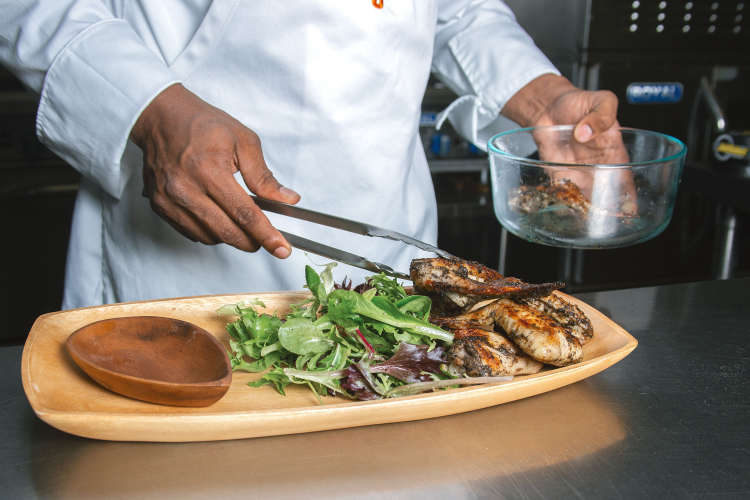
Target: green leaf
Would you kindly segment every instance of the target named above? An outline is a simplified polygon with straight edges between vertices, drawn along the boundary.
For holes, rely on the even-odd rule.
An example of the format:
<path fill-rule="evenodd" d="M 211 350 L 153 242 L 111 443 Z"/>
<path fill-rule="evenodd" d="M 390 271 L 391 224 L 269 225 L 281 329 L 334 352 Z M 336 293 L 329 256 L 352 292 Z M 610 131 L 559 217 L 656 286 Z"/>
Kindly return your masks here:
<path fill-rule="evenodd" d="M 325 269 L 319 274 L 309 265 L 305 265 L 305 274 L 307 286 L 310 290 L 317 304 L 313 303 L 312 309 L 317 310 L 317 305 L 327 305 L 327 295 L 334 289 L 334 282 L 332 270 L 338 263 L 332 262 L 325 266 Z"/>
<path fill-rule="evenodd" d="M 372 346 L 377 352 L 388 352 L 392 350 L 391 343 L 386 339 L 380 335 L 366 327 L 362 326 L 359 331 Z"/>
<path fill-rule="evenodd" d="M 412 295 L 400 300 L 395 303 L 395 305 L 402 313 L 411 315 L 424 321 L 428 321 L 432 303 L 429 297 L 418 295 Z"/>
<path fill-rule="evenodd" d="M 283 369 L 283 371 L 286 376 L 294 383 L 302 383 L 303 380 L 320 384 L 336 392 L 345 394 L 340 385 L 340 380 L 343 376 L 343 374 L 340 370 L 332 371 L 320 371 L 298 370 L 287 368 Z"/>
<path fill-rule="evenodd" d="M 317 366 L 318 361 L 324 353 L 316 353 L 318 354 L 313 355 L 306 364 L 307 369 L 310 370 L 315 370 Z"/>
<path fill-rule="evenodd" d="M 281 346 L 280 342 L 275 342 L 271 344 L 266 346 L 265 346 L 261 349 L 259 353 L 261 357 L 264 357 L 269 354 L 280 349 L 282 347 Z"/>
<path fill-rule="evenodd" d="M 397 280 L 389 277 L 382 273 L 368 277 L 368 283 L 376 289 L 379 296 L 383 296 L 395 302 L 408 296 L 403 287 L 398 284 Z"/>
<path fill-rule="evenodd" d="M 327 264 L 324 270 L 321 272 L 320 277 L 326 298 L 333 290 L 335 285 L 332 269 L 337 266 L 337 262 L 332 262 Z M 327 303 L 324 300 L 323 304 Z"/>
<path fill-rule="evenodd" d="M 254 310 L 254 306 L 265 308 L 265 304 L 258 298 L 242 302 L 230 304 L 225 304 L 217 309 L 216 313 L 221 316 L 228 316 L 239 315 L 248 310 Z"/>
<path fill-rule="evenodd" d="M 362 295 L 356 292 L 347 290 L 335 290 L 329 295 L 328 314 L 334 322 L 340 319 L 349 320 L 358 314 L 393 326 L 401 328 L 413 333 L 441 340 L 447 343 L 452 343 L 453 334 L 427 322 L 403 313 L 390 301 L 386 297 L 376 296 L 370 301 L 366 300 Z"/>
<path fill-rule="evenodd" d="M 329 337 L 327 330 L 319 327 L 313 322 L 306 318 L 291 318 L 284 323 L 278 330 L 278 335 L 281 345 L 287 350 L 293 353 L 301 355 L 307 354 L 322 353 L 326 352 L 332 348 L 334 343 Z"/>
<path fill-rule="evenodd" d="M 277 352 L 274 352 L 262 358 L 249 362 L 244 361 L 244 359 L 237 357 L 238 362 L 235 364 L 235 360 L 232 360 L 232 367 L 233 371 L 244 371 L 256 373 L 264 371 L 278 363 L 281 359 L 281 353 Z"/>
<path fill-rule="evenodd" d="M 248 340 L 248 335 L 244 332 L 244 328 L 241 328 L 238 322 L 228 323 L 226 326 L 227 332 L 229 333 L 230 337 L 234 339 L 239 341 L 243 341 Z"/>
<path fill-rule="evenodd" d="M 330 354 L 321 360 L 323 367 L 332 370 L 342 370 L 348 363 L 348 358 L 350 350 L 339 343 L 337 343 L 336 348 L 330 352 Z"/>
<path fill-rule="evenodd" d="M 306 284 L 308 288 L 311 292 L 314 298 L 321 304 L 321 295 L 325 295 L 322 287 L 322 283 L 320 277 L 316 271 L 310 266 L 306 264 L 305 269 Z"/>
<path fill-rule="evenodd" d="M 313 355 L 307 354 L 303 355 L 301 355 L 296 358 L 295 363 L 295 367 L 300 370 L 304 369 L 305 365 L 312 356 Z"/>
<path fill-rule="evenodd" d="M 284 372 L 282 368 L 275 368 L 262 376 L 261 378 L 253 382 L 248 382 L 247 386 L 254 387 L 260 387 L 264 385 L 273 385 L 274 387 L 280 394 L 285 395 L 285 387 L 292 382 Z"/>
<path fill-rule="evenodd" d="M 405 332 L 398 332 L 393 335 L 396 342 L 401 343 L 405 343 L 417 345 L 423 344 L 422 338 L 418 335 L 403 331 Z"/>

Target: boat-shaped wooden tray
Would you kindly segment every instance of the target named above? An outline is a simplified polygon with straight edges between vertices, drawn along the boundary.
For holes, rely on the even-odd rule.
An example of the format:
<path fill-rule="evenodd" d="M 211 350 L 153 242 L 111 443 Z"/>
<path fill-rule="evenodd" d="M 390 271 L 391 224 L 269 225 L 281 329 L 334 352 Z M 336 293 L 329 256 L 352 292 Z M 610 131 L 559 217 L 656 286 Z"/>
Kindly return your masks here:
<path fill-rule="evenodd" d="M 430 418 L 471 411 L 536 395 L 582 380 L 607 368 L 627 356 L 638 344 L 635 338 L 597 310 L 570 296 L 564 296 L 583 309 L 593 323 L 595 337 L 584 347 L 584 362 L 566 367 L 546 370 L 534 375 L 516 377 L 512 381 L 444 390 L 427 394 L 384 400 L 358 402 L 335 397 L 324 397 L 321 405 L 306 386 L 289 386 L 284 397 L 270 387 L 252 388 L 246 384 L 260 375 L 235 371 L 230 389 L 223 398 L 211 406 L 202 408 L 171 407 L 138 401 L 111 392 L 92 381 L 74 364 L 65 350 L 65 340 L 77 329 L 92 322 L 113 317 L 148 315 L 171 317 L 191 322 L 209 331 L 228 347 L 225 319 L 215 313 L 220 306 L 258 298 L 264 302 L 269 312 L 285 312 L 291 304 L 301 302 L 308 292 L 278 292 L 257 294 L 211 296 L 116 304 L 50 313 L 39 317 L 30 331 L 23 351 L 22 368 L 23 387 L 33 409 L 42 420 L 63 431 L 80 436 L 105 440 L 175 442 L 223 440 L 306 432 Z"/>

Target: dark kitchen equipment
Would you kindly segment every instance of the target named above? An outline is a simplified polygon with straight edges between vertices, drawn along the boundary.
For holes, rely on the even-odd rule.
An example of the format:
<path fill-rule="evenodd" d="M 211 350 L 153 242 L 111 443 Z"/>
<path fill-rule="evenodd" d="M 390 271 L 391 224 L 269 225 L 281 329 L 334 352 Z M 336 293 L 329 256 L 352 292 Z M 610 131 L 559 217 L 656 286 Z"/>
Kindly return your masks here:
<path fill-rule="evenodd" d="M 620 125 L 668 133 L 686 142 L 689 152 L 672 223 L 659 238 L 630 248 L 607 251 L 574 250 L 560 255 L 535 255 L 535 263 L 556 260 L 559 277 L 567 281 L 572 289 L 592 289 L 750 274 L 750 261 L 740 249 L 750 244 L 750 238 L 741 231 L 748 221 L 748 212 L 741 207 L 739 197 L 727 193 L 741 191 L 748 173 L 742 171 L 748 163 L 737 158 L 717 159 L 715 141 L 725 134 L 740 140 L 742 131 L 750 130 L 750 98 L 747 91 L 750 74 L 750 2 L 739 0 L 574 0 L 563 2 L 548 0 L 507 0 L 519 21 L 560 70 L 581 88 L 613 90 L 620 102 L 618 114 Z M 533 250 L 510 238 L 501 253 L 500 266 L 520 275 L 535 265 L 522 259 Z"/>

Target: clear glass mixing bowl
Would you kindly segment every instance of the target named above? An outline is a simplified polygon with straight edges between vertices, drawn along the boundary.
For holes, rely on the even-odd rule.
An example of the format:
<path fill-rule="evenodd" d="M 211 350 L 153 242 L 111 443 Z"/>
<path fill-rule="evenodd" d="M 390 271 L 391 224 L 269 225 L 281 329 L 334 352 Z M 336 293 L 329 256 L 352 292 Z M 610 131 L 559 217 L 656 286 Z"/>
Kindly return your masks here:
<path fill-rule="evenodd" d="M 488 142 L 494 208 L 497 219 L 510 232 L 526 240 L 552 246 L 586 249 L 623 247 L 646 241 L 660 234 L 670 222 L 681 172 L 685 161 L 686 147 L 679 139 L 657 132 L 628 128 L 623 128 L 583 144 L 573 138 L 573 125 L 517 129 L 497 134 Z"/>

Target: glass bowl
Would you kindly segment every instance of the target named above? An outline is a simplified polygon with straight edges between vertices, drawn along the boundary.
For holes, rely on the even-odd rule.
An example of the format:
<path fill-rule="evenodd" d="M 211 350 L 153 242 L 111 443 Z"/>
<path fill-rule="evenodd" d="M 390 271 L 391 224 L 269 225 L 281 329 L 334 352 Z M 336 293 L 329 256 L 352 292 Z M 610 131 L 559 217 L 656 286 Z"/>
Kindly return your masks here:
<path fill-rule="evenodd" d="M 517 129 L 497 134 L 488 143 L 494 210 L 499 222 L 510 232 L 529 241 L 552 246 L 585 249 L 617 248 L 644 242 L 660 234 L 670 222 L 680 176 L 686 156 L 686 147 L 679 139 L 657 132 L 628 128 L 617 129 L 584 144 L 573 139 L 573 125 Z"/>

